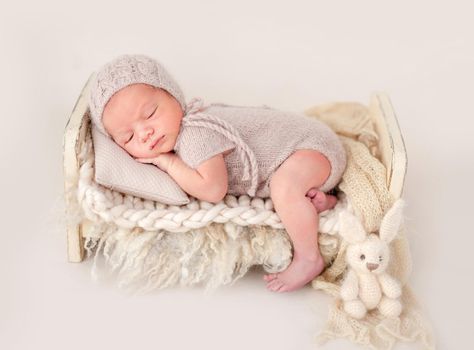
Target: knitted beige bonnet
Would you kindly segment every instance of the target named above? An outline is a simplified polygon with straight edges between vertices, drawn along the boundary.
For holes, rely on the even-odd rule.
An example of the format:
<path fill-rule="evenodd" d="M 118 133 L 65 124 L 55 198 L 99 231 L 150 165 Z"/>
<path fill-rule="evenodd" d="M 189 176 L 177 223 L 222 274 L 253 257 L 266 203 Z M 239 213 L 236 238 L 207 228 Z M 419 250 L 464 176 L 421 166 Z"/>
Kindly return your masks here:
<path fill-rule="evenodd" d="M 183 93 L 179 86 L 165 68 L 155 60 L 146 55 L 122 55 L 103 65 L 92 81 L 89 99 L 89 103 L 91 118 L 92 122 L 102 134 L 110 137 L 103 125 L 102 120 L 102 114 L 107 103 L 115 93 L 131 84 L 142 83 L 148 84 L 158 88 L 162 88 L 172 95 L 180 104 L 184 112 L 186 107 Z"/>

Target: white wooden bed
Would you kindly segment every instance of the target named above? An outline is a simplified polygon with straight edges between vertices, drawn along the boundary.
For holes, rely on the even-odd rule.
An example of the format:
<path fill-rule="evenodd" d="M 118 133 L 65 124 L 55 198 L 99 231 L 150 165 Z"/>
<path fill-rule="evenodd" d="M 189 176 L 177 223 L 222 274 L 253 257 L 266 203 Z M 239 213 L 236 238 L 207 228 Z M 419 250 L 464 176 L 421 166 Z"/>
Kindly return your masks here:
<path fill-rule="evenodd" d="M 381 153 L 381 159 L 387 170 L 387 184 L 392 195 L 396 198 L 401 197 L 407 166 L 407 159 L 405 147 L 399 125 L 388 95 L 383 92 L 377 92 L 372 94 L 370 101 L 369 108 L 374 119 L 374 123 L 379 139 L 379 149 Z M 63 144 L 64 182 L 66 194 L 71 194 L 71 187 L 76 186 L 79 175 L 79 163 L 78 154 L 86 136 L 86 132 L 90 126 L 90 121 L 88 115 L 88 102 L 89 85 L 93 77 L 94 72 L 86 83 L 74 107 L 65 129 Z M 91 223 L 86 219 L 78 224 L 68 224 L 67 231 L 67 253 L 69 262 L 81 262 L 84 258 L 84 244 L 83 233 L 90 229 Z M 66 195 L 66 210 L 76 199 L 71 195 Z"/>

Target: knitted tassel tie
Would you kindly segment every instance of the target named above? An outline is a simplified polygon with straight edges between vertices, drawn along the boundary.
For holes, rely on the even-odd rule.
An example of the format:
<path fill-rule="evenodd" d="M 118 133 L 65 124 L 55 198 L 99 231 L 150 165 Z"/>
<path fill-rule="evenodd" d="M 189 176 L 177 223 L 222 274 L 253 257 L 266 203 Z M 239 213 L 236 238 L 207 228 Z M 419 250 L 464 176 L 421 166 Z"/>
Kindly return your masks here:
<path fill-rule="evenodd" d="M 201 112 L 210 106 L 204 104 L 201 98 L 193 98 L 186 106 L 185 114 L 183 117 L 182 122 L 183 126 L 190 126 L 205 127 L 218 132 L 232 141 L 237 145 L 236 150 L 244 165 L 244 171 L 243 180 L 247 180 L 251 179 L 251 185 L 247 193 L 250 196 L 254 198 L 258 184 L 258 165 L 254 153 L 242 139 L 235 128 L 223 120 L 219 118 L 203 112 Z"/>

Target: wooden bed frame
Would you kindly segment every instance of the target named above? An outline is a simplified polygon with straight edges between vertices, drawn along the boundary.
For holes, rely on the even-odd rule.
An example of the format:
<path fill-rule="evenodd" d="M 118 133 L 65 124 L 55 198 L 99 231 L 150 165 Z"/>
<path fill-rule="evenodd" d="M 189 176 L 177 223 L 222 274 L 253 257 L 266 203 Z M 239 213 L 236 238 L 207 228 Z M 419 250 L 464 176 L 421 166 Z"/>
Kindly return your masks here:
<path fill-rule="evenodd" d="M 387 170 L 387 182 L 390 191 L 394 198 L 399 198 L 402 194 L 407 165 L 407 158 L 406 151 L 400 128 L 388 95 L 383 92 L 374 92 L 371 97 L 369 107 L 373 118 L 376 131 L 379 136 L 379 148 L 381 152 L 381 159 Z M 70 193 L 71 188 L 77 185 L 79 174 L 79 162 L 78 157 L 80 146 L 84 141 L 90 121 L 86 116 L 88 109 L 88 96 L 90 84 L 95 73 L 92 73 L 85 85 L 75 105 L 65 129 L 63 144 L 64 184 L 65 193 Z M 84 246 L 83 233 L 90 229 L 91 224 L 87 219 L 76 225 L 69 224 L 67 228 L 67 249 L 69 262 L 81 262 L 84 258 Z M 66 196 L 66 208 L 77 199 Z"/>

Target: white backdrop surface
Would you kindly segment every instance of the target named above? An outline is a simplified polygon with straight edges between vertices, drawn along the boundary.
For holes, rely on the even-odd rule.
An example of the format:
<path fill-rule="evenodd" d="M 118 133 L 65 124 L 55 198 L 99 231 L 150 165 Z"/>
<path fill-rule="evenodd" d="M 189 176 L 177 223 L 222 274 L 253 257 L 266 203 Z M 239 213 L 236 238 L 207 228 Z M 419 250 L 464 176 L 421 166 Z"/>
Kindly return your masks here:
<path fill-rule="evenodd" d="M 266 290 L 262 275 L 253 271 L 233 287 L 226 287 L 207 297 L 198 289 L 168 290 L 144 297 L 127 297 L 111 283 L 96 284 L 89 278 L 90 260 L 80 264 L 67 264 L 65 232 L 52 217 L 62 190 L 62 140 L 65 123 L 89 74 L 111 58 L 124 53 L 144 53 L 159 59 L 179 82 L 187 98 L 200 95 L 205 101 L 247 105 L 263 104 L 299 111 L 320 103 L 335 101 L 355 101 L 367 103 L 373 91 L 386 91 L 391 98 L 405 139 L 409 161 L 404 196 L 408 204 L 406 214 L 414 270 L 410 281 L 433 326 L 440 349 L 461 349 L 472 343 L 473 283 L 472 249 L 474 242 L 471 218 L 474 175 L 472 85 L 474 78 L 474 43 L 473 4 L 469 1 L 291 1 L 99 1 L 0 2 L 0 91 L 2 111 L 0 136 L 2 213 L 0 268 L 0 349 L 191 349 L 315 349 L 311 338 L 322 328 L 327 317 L 328 297 L 308 287 L 293 293 L 274 294 Z M 326 344 L 325 349 L 358 348 L 343 340 Z M 414 345 L 397 347 L 417 349 Z"/>

